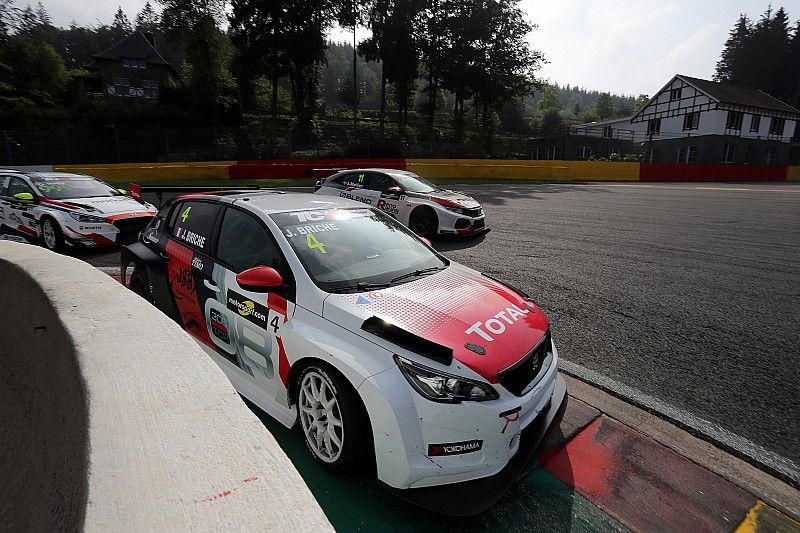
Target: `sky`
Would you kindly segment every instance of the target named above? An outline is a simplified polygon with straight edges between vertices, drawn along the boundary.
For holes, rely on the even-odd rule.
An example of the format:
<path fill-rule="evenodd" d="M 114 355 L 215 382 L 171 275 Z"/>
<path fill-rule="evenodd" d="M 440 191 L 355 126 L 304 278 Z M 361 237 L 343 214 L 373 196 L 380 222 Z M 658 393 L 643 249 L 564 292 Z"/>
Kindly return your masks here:
<path fill-rule="evenodd" d="M 740 13 L 744 13 L 756 20 L 767 8 L 771 0 L 521 0 L 519 6 L 538 27 L 528 38 L 532 46 L 543 52 L 548 62 L 538 73 L 541 78 L 552 83 L 567 84 L 622 94 L 655 94 L 675 73 L 710 79 L 724 44 Z M 42 0 L 55 25 L 68 26 L 73 20 L 80 24 L 92 25 L 111 22 L 118 5 L 133 19 L 147 0 Z M 775 8 L 782 5 L 788 12 L 793 25 L 800 16 L 800 0 L 779 0 L 772 3 Z M 337 40 L 350 39 L 347 34 L 335 30 L 332 37 Z M 16 0 L 17 7 L 27 5 L 26 0 Z"/>

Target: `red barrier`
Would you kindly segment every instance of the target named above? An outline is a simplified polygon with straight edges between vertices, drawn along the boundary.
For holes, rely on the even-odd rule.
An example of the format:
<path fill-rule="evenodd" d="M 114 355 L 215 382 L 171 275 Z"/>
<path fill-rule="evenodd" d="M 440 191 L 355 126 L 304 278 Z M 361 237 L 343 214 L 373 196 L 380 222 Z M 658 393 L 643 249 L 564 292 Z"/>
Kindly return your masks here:
<path fill-rule="evenodd" d="M 307 160 L 278 160 L 240 161 L 228 168 L 230 179 L 317 179 L 328 176 L 342 169 L 369 168 L 390 168 L 404 171 L 406 167 L 405 159 L 309 159 Z"/>
<path fill-rule="evenodd" d="M 788 166 L 769 165 L 697 164 L 676 164 L 642 163 L 640 167 L 640 181 L 720 181 L 724 182 L 745 181 L 775 181 L 782 182 L 787 181 Z"/>

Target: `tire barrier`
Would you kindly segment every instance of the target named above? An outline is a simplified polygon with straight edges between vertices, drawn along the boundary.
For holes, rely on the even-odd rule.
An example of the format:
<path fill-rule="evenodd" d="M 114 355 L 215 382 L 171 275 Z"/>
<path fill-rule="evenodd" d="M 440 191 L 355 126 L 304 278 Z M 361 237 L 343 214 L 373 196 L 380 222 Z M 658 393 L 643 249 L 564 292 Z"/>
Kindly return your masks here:
<path fill-rule="evenodd" d="M 0 310 L 0 370 L 2 409 L 0 413 L 0 476 L 5 481 L 0 501 L 0 530 L 85 530 L 108 531 L 226 530 L 333 531 L 307 486 L 270 433 L 241 400 L 224 374 L 180 327 L 141 298 L 89 264 L 30 245 L 4 241 L 0 243 L 0 292 L 5 297 Z"/>

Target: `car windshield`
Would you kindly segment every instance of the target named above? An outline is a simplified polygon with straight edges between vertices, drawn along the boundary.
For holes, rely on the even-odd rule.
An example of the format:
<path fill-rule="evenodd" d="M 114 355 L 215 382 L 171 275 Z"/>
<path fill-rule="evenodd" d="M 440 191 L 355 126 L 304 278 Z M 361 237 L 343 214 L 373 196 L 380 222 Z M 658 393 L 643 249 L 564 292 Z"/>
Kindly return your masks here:
<path fill-rule="evenodd" d="M 87 176 L 42 176 L 31 178 L 34 184 L 38 190 L 44 197 L 55 200 L 60 200 L 80 198 L 121 196 L 122 193 L 106 184 L 94 178 Z"/>
<path fill-rule="evenodd" d="M 279 227 L 311 277 L 321 289 L 331 292 L 360 292 L 413 280 L 447 267 L 448 261 L 432 251 L 413 234 L 392 218 L 372 209 L 355 208 L 291 212 L 270 215 Z"/>
<path fill-rule="evenodd" d="M 413 175 L 394 175 L 393 176 L 399 183 L 405 192 L 425 193 L 430 193 L 439 190 L 439 187 L 428 181 L 423 178 Z"/>

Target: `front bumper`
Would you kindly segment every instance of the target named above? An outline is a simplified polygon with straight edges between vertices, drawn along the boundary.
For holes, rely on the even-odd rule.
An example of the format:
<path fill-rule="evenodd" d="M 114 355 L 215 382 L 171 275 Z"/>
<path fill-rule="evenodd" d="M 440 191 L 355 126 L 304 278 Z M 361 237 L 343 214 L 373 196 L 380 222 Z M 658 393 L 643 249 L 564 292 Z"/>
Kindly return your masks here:
<path fill-rule="evenodd" d="M 556 419 L 563 415 L 564 399 L 566 395 L 566 382 L 559 373 L 556 378 L 552 395 L 549 403 L 521 433 L 518 450 L 502 470 L 491 476 L 473 480 L 421 488 L 399 489 L 384 484 L 385 488 L 400 498 L 432 511 L 451 516 L 472 516 L 485 511 L 497 502 L 513 484 L 526 474 L 539 445 L 548 429 Z"/>

